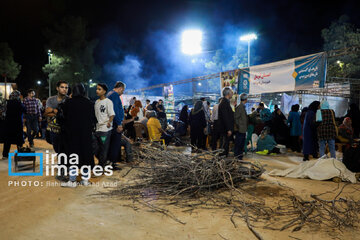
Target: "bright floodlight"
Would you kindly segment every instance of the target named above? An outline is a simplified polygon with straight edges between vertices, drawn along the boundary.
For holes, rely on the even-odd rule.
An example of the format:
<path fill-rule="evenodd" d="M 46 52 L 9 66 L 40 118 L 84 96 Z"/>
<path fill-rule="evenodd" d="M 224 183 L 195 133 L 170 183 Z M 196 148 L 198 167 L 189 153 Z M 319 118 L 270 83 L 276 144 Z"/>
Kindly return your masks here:
<path fill-rule="evenodd" d="M 40 80 L 36 82 L 38 83 L 36 84 L 41 85 L 41 81 Z"/>
<path fill-rule="evenodd" d="M 191 55 L 198 54 L 202 52 L 201 41 L 202 43 L 202 32 L 199 30 L 187 30 L 182 33 L 182 52 L 185 54 Z"/>
<path fill-rule="evenodd" d="M 257 39 L 257 35 L 255 34 L 247 34 L 249 35 L 244 35 L 240 37 L 240 40 L 243 41 L 249 41 Z"/>

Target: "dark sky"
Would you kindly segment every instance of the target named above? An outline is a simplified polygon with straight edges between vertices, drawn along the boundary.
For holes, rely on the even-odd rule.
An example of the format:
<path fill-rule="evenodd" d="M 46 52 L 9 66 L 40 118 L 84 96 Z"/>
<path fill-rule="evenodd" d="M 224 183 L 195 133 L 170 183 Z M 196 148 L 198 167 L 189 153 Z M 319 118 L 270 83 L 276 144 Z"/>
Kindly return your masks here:
<path fill-rule="evenodd" d="M 138 57 L 145 73 L 154 67 L 161 72 L 161 66 L 167 66 L 164 60 L 155 53 L 157 50 L 150 45 L 157 41 L 149 38 L 156 36 L 160 39 L 163 35 L 158 32 L 166 33 L 166 37 L 193 26 L 200 28 L 205 32 L 205 49 L 210 50 L 226 47 L 225 35 L 231 33 L 245 33 L 251 31 L 258 33 L 258 39 L 253 44 L 252 49 L 256 55 L 261 57 L 256 64 L 265 63 L 317 52 L 322 50 L 321 30 L 344 14 L 348 15 L 352 23 L 360 27 L 359 5 L 354 1 L 339 1 L 323 3 L 319 1 L 275 1 L 263 0 L 241 1 L 187 1 L 183 0 L 151 1 L 134 0 L 130 1 L 109 1 L 105 0 L 91 1 L 69 0 L 3 0 L 0 4 L 0 41 L 8 42 L 14 53 L 15 61 L 22 65 L 22 71 L 16 82 L 25 87 L 30 87 L 39 79 L 47 79 L 40 68 L 47 62 L 46 42 L 42 32 L 44 28 L 50 27 L 65 16 L 80 16 L 88 20 L 90 37 L 100 40 L 95 53 L 95 61 L 102 67 L 108 62 L 120 60 L 128 53 Z M 157 83 L 153 78 L 149 84 Z"/>

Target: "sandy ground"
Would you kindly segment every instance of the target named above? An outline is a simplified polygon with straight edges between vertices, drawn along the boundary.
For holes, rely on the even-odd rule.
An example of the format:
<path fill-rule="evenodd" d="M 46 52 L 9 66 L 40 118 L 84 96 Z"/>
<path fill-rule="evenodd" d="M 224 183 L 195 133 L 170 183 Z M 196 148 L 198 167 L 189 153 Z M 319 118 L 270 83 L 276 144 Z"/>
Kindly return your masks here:
<path fill-rule="evenodd" d="M 248 229 L 245 222 L 239 219 L 236 220 L 237 228 L 231 223 L 228 210 L 197 210 L 190 213 L 185 213 L 175 207 L 169 209 L 177 218 L 186 223 L 183 225 L 159 213 L 151 212 L 146 208 L 141 208 L 137 210 L 125 206 L 127 203 L 118 199 L 99 196 L 94 194 L 109 190 L 101 184 L 113 184 L 125 180 L 120 177 L 130 168 L 125 166 L 122 171 L 116 171 L 112 177 L 100 177 L 90 180 L 98 185 L 87 187 L 80 186 L 75 189 L 62 188 L 58 186 L 47 186 L 48 183 L 59 183 L 52 177 L 31 177 L 7 176 L 8 161 L 2 160 L 0 166 L 0 239 L 141 239 L 255 239 L 254 235 Z M 335 189 L 344 185 L 329 181 L 318 181 L 306 179 L 277 178 L 263 174 L 263 181 L 248 189 L 255 195 L 269 201 L 279 198 L 290 188 L 296 194 L 306 199 L 311 193 L 316 194 Z M 356 229 L 347 229 L 343 232 L 333 231 L 329 229 L 316 229 L 306 225 L 300 232 L 291 232 L 291 228 L 282 232 L 256 228 L 264 239 L 360 239 L 360 231 Z M 268 171 L 275 168 L 282 169 L 298 164 L 302 161 L 301 155 L 287 153 L 280 156 L 259 156 L 255 154 L 249 154 L 246 159 L 255 159 L 265 165 Z M 353 184 L 345 189 L 343 194 L 360 200 L 360 193 L 355 188 L 360 189 L 359 184 Z M 35 140 L 36 152 L 44 152 L 52 147 L 42 140 Z M 37 180 L 41 186 L 22 186 L 12 186 L 10 181 L 30 181 L 33 185 Z M 330 197 L 337 194 L 333 193 Z"/>

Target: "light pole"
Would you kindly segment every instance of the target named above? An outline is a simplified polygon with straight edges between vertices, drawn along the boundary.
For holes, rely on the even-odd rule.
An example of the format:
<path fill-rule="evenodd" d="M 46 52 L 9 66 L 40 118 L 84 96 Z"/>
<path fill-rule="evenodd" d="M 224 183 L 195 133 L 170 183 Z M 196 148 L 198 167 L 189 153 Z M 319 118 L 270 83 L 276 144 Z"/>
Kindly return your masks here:
<path fill-rule="evenodd" d="M 51 64 L 51 60 L 52 54 L 50 48 L 48 51 L 48 64 Z M 48 82 L 49 80 L 49 98 L 51 95 L 51 81 L 50 76 Z"/>
<path fill-rule="evenodd" d="M 201 47 L 202 41 L 202 31 L 198 30 L 187 30 L 182 33 L 182 43 L 181 41 L 182 52 L 187 55 L 193 55 L 200 54 L 202 51 L 202 45 Z M 196 86 L 194 81 L 192 81 L 192 85 L 193 97 L 194 97 Z M 193 75 L 193 66 L 191 66 L 191 71 Z M 192 59 L 192 63 L 196 63 L 194 59 Z"/>
<path fill-rule="evenodd" d="M 253 33 L 252 34 L 244 35 L 240 37 L 240 40 L 243 41 L 247 41 L 248 43 L 248 67 L 250 67 L 250 44 L 251 40 L 255 40 L 257 39 L 257 35 Z"/>

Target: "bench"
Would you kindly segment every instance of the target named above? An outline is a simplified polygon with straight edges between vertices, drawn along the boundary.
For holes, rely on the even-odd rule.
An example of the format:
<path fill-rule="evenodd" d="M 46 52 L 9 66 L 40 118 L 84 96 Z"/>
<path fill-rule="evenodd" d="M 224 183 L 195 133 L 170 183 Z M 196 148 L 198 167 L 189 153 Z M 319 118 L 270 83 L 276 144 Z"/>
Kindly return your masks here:
<path fill-rule="evenodd" d="M 28 150 L 24 151 L 23 152 L 21 148 L 20 152 L 15 153 L 14 159 L 15 165 L 15 171 L 18 172 L 19 168 L 19 162 L 32 162 L 32 169 L 34 173 L 35 171 L 36 156 L 18 156 L 19 153 L 35 153 L 35 151 Z"/>

